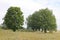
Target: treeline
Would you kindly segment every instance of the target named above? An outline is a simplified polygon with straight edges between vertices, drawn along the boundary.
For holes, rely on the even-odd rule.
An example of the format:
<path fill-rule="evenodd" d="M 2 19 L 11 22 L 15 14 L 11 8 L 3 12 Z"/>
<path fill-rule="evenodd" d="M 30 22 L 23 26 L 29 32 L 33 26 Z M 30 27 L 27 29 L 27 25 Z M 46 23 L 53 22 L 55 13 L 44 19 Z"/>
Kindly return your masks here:
<path fill-rule="evenodd" d="M 52 32 L 52 31 L 56 31 L 57 30 L 56 27 L 57 29 L 56 23 L 56 19 L 54 15 L 53 14 L 52 10 L 50 10 L 47 8 L 45 9 L 40 9 L 39 11 L 35 11 L 32 15 L 30 15 L 26 18 L 27 24 L 27 29 L 30 30 L 28 29 L 35 31 L 39 31 L 47 33 L 47 31 Z M 11 7 L 9 8 L 8 8 L 7 12 L 4 18 L 3 26 L 5 26 L 7 28 L 5 29 L 10 29 L 14 31 L 21 29 L 25 29 L 22 27 L 24 22 L 24 17 L 23 13 L 19 7 Z M 3 28 L 4 28 L 5 27 L 3 27 Z"/>

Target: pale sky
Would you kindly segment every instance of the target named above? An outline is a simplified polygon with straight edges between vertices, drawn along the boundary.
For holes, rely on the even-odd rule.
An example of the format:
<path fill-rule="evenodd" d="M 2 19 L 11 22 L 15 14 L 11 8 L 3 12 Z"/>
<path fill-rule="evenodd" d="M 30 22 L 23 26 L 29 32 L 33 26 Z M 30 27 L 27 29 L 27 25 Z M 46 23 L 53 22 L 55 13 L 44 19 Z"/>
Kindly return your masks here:
<path fill-rule="evenodd" d="M 53 14 L 55 15 L 56 19 L 57 29 L 60 30 L 60 0 L 0 0 L 0 24 L 3 23 L 2 17 L 3 19 L 9 7 L 14 6 L 20 7 L 23 13 L 25 19 L 25 21 L 27 17 L 31 14 L 38 10 L 44 8 L 42 9 L 47 8 L 48 8 L 52 10 L 53 10 Z M 24 25 L 25 27 L 27 26 L 25 25 Z"/>

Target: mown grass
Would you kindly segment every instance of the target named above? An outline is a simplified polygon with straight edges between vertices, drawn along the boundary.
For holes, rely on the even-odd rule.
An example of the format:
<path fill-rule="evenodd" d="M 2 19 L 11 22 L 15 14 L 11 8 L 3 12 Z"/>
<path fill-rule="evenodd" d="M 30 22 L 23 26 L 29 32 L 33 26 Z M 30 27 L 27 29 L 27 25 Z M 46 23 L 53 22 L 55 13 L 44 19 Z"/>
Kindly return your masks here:
<path fill-rule="evenodd" d="M 0 28 L 0 40 L 60 40 L 60 32 L 48 33 L 35 32 L 20 32 L 18 31 L 14 32 L 10 30 L 1 30 Z"/>

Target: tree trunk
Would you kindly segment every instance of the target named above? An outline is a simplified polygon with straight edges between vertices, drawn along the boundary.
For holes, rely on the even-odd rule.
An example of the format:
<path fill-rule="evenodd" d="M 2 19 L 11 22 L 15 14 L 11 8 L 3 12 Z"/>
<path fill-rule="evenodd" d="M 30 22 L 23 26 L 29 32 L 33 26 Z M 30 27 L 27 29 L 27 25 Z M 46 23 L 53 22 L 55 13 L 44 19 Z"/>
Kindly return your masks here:
<path fill-rule="evenodd" d="M 12 29 L 14 33 L 16 30 L 16 29 Z"/>
<path fill-rule="evenodd" d="M 40 28 L 37 29 L 40 31 Z"/>
<path fill-rule="evenodd" d="M 34 28 L 31 29 L 34 31 Z"/>
<path fill-rule="evenodd" d="M 43 31 L 43 27 L 41 31 L 42 33 Z"/>
<path fill-rule="evenodd" d="M 44 29 L 44 33 L 47 33 L 47 31 L 45 27 Z"/>

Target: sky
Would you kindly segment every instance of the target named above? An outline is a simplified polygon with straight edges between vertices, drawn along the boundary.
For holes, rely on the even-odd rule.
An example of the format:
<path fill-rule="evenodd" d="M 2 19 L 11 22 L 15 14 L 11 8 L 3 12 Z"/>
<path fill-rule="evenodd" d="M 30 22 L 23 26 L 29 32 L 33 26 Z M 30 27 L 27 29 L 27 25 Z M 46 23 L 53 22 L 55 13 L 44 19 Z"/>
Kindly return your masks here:
<path fill-rule="evenodd" d="M 3 22 L 3 19 L 9 7 L 13 6 L 14 7 L 20 7 L 22 11 L 24 16 L 24 20 L 26 21 L 26 18 L 30 15 L 36 11 L 40 10 L 38 9 L 43 9 L 48 8 L 53 11 L 54 16 L 55 14 L 56 19 L 57 29 L 60 30 L 60 0 L 0 0 L 0 24 L 4 23 Z M 24 27 L 26 27 L 26 24 L 24 22 Z"/>

